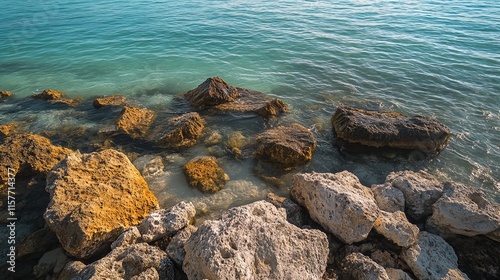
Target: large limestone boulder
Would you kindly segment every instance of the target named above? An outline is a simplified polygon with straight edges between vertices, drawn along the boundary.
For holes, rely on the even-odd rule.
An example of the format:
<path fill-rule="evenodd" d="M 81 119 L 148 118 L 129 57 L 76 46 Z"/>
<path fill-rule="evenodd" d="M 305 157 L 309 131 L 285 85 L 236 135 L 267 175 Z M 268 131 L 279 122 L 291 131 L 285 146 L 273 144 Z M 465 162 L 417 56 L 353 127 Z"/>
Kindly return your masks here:
<path fill-rule="evenodd" d="M 388 275 L 384 268 L 368 257 L 360 253 L 351 253 L 344 258 L 341 263 L 341 271 L 344 279 L 369 280 L 390 280 Z"/>
<path fill-rule="evenodd" d="M 211 77 L 206 80 L 196 88 L 187 92 L 186 95 L 187 100 L 195 107 L 213 106 L 235 100 L 239 96 L 238 91 L 234 86 L 230 85 L 220 78 L 218 77 Z"/>
<path fill-rule="evenodd" d="M 393 213 L 384 211 L 380 211 L 379 216 L 375 222 L 374 227 L 376 231 L 385 237 L 399 246 L 404 247 L 408 247 L 412 245 L 416 242 L 419 231 L 418 227 L 409 222 L 405 216 L 404 212 L 398 211 Z"/>
<path fill-rule="evenodd" d="M 293 180 L 292 196 L 302 205 L 306 207 L 312 219 L 317 222 L 343 242 L 349 244 L 366 239 L 374 224 L 379 214 L 379 210 L 372 193 L 370 189 L 362 185 L 354 174 L 347 171 L 336 173 L 310 173 L 294 175 Z"/>
<path fill-rule="evenodd" d="M 213 193 L 218 191 L 223 188 L 226 183 L 229 179 L 229 177 L 217 163 L 215 158 L 206 156 L 204 157 L 199 157 L 192 160 L 185 165 L 184 169 L 189 185 L 197 188 L 204 192 L 209 192 Z"/>
<path fill-rule="evenodd" d="M 11 176 L 15 176 L 17 181 L 28 178 L 35 175 L 44 175 L 56 164 L 73 151 L 59 146 L 52 145 L 49 139 L 35 134 L 14 134 L 6 137 L 0 147 L 0 166 L 5 168 L 10 167 Z M 0 189 L 5 188 L 8 181 L 8 172 L 0 172 Z"/>
<path fill-rule="evenodd" d="M 417 243 L 401 252 L 401 257 L 408 265 L 415 276 L 419 279 L 467 279 L 469 278 L 458 269 L 458 259 L 452 247 L 439 236 L 424 231 L 420 231 L 418 238 Z"/>
<path fill-rule="evenodd" d="M 124 154 L 110 149 L 89 154 L 72 153 L 55 167 L 47 176 L 47 184 L 46 189 L 50 194 L 51 200 L 44 215 L 45 220 L 49 226 L 56 234 L 64 249 L 71 255 L 78 258 L 88 258 L 102 251 L 126 229 L 138 223 L 153 210 L 158 208 L 158 202 L 141 175 Z"/>
<path fill-rule="evenodd" d="M 427 222 L 429 226 L 438 228 L 441 231 L 468 236 L 474 236 L 482 234 L 487 235 L 496 231 L 500 230 L 500 205 L 494 202 L 482 191 L 478 189 L 468 187 L 459 183 L 448 183 L 444 184 L 444 192 L 440 199 L 433 205 L 433 213 Z"/>
<path fill-rule="evenodd" d="M 116 128 L 120 131 L 128 135 L 132 138 L 140 138 L 144 137 L 149 128 L 153 121 L 155 114 L 153 111 L 129 106 L 124 106 L 124 107 L 118 116 L 116 120 Z"/>
<path fill-rule="evenodd" d="M 446 146 L 451 134 L 448 128 L 436 120 L 430 118 L 419 116 L 410 117 L 394 112 L 386 112 L 368 111 L 346 106 L 339 106 L 332 117 L 333 127 L 334 131 L 337 137 L 351 143 L 355 143 L 377 148 L 386 147 L 402 149 L 419 150 L 427 154 L 434 154 L 444 149 Z"/>
<path fill-rule="evenodd" d="M 416 220 L 422 220 L 432 214 L 432 205 L 441 197 L 443 190 L 442 184 L 432 175 L 424 171 L 415 172 L 411 171 L 403 171 L 399 172 L 393 172 L 388 175 L 385 182 L 402 191 L 404 195 L 405 199 L 406 214 L 410 217 Z"/>
<path fill-rule="evenodd" d="M 156 142 L 156 145 L 164 147 L 190 147 L 196 144 L 201 136 L 204 128 L 204 121 L 197 112 L 191 112 L 179 116 L 168 119 L 165 123 L 160 125 L 156 128 L 154 130 L 149 137 Z"/>
<path fill-rule="evenodd" d="M 73 264 L 69 267 L 65 268 L 65 274 L 68 279 L 80 279 L 85 280 L 96 279 L 157 279 L 174 280 L 174 273 L 173 264 L 164 251 L 157 247 L 149 245 L 146 243 L 140 243 L 125 247 L 118 247 L 114 249 L 106 256 L 86 266 L 79 265 L 77 266 Z M 70 273 L 68 270 L 72 270 Z"/>
<path fill-rule="evenodd" d="M 95 109 L 108 106 L 120 106 L 124 105 L 126 101 L 126 97 L 125 97 L 121 95 L 110 95 L 112 96 L 107 96 L 99 98 L 97 98 L 93 101 L 93 105 Z"/>
<path fill-rule="evenodd" d="M 313 134 L 306 128 L 299 124 L 293 124 L 289 126 L 279 126 L 268 130 L 258 135 L 257 138 L 258 148 L 257 146 L 256 156 L 262 160 L 271 162 L 284 170 L 289 170 L 309 162 L 312 158 L 312 154 L 316 147 L 316 141 Z"/>
<path fill-rule="evenodd" d="M 328 253 L 328 243 L 326 235 L 318 230 L 300 229 L 286 221 L 286 214 L 268 202 L 259 201 L 251 204 L 230 209 L 223 213 L 219 220 L 205 221 L 191 237 L 184 247 L 186 253 L 183 265 L 183 269 L 189 279 L 320 279 L 325 272 Z"/>

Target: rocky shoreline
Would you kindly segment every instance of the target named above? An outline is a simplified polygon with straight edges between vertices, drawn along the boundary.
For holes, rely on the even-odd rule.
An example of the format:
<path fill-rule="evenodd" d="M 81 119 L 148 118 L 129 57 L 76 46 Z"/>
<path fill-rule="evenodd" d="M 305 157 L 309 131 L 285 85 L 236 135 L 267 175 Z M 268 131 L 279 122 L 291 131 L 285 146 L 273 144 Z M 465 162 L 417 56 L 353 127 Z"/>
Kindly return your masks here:
<path fill-rule="evenodd" d="M 299 123 L 270 127 L 249 139 L 236 132 L 228 139 L 229 151 L 216 150 L 223 137 L 216 131 L 210 131 L 206 116 L 228 112 L 256 114 L 267 122 L 286 114 L 290 108 L 282 101 L 268 97 L 263 93 L 233 86 L 214 76 L 179 98 L 190 104 L 192 111 L 171 115 L 136 106 L 121 95 L 93 99 L 94 110 L 111 110 L 117 113 L 112 125 L 99 128 L 99 141 L 92 149 L 80 151 L 52 144 L 48 138 L 23 131 L 22 124 L 12 123 L 0 125 L 0 166 L 15 169 L 18 205 L 39 196 L 39 206 L 28 211 L 36 222 L 17 245 L 18 271 L 10 276 L 20 279 L 374 279 L 500 279 L 500 206 L 481 191 L 456 182 L 445 182 L 424 171 L 394 171 L 383 182 L 365 187 L 354 173 L 347 171 L 335 173 L 291 172 L 312 161 L 317 144 L 314 133 Z M 192 201 L 182 201 L 167 209 L 161 209 L 157 199 L 145 179 L 166 171 L 162 158 L 152 156 L 139 165 L 141 154 L 127 154 L 116 149 L 107 139 L 118 136 L 154 149 L 189 149 L 201 143 L 212 149 L 212 156 L 194 157 L 184 163 L 184 173 L 190 185 L 209 195 L 223 191 L 232 180 L 218 164 L 218 153 L 229 153 L 234 157 L 255 157 L 259 162 L 258 174 L 263 180 L 290 191 L 287 197 L 269 193 L 267 198 L 227 209 L 217 218 L 195 223 L 197 214 L 205 211 Z M 394 112 L 374 112 L 340 105 L 332 117 L 333 142 L 341 149 L 346 146 L 371 150 L 396 149 L 405 152 L 420 152 L 425 157 L 437 157 L 450 139 L 450 130 L 436 120 L 420 116 L 410 117 Z M 60 106 L 77 106 L 83 101 L 54 90 L 46 90 L 32 97 Z M 2 213 L 6 212 L 7 174 L 0 173 Z M 291 186 L 281 180 L 283 173 L 292 177 Z M 0 99 L 11 98 L 12 93 L 3 91 Z M 252 190 L 239 188 L 243 192 Z"/>

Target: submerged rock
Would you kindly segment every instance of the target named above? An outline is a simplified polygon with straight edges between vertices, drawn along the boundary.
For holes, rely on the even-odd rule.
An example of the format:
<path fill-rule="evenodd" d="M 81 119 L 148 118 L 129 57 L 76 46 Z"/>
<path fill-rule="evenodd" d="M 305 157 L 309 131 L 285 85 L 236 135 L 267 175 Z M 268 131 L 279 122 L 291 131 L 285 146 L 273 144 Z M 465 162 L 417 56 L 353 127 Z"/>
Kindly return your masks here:
<path fill-rule="evenodd" d="M 0 91 L 0 99 L 13 96 L 12 92 L 8 91 Z"/>
<path fill-rule="evenodd" d="M 457 183 L 445 183 L 444 188 L 444 192 L 440 199 L 432 205 L 433 211 L 432 216 L 428 219 L 427 224 L 444 232 L 468 236 L 483 235 L 487 235 L 496 231 L 500 230 L 500 205 L 490 200 L 485 193 L 478 189 L 467 187 L 465 185 Z M 500 238 L 496 241 L 500 242 Z"/>
<path fill-rule="evenodd" d="M 293 197 L 302 205 L 306 207 L 312 219 L 317 222 L 343 242 L 349 244 L 366 239 L 374 224 L 378 216 L 379 210 L 372 193 L 370 189 L 362 185 L 356 176 L 346 170 L 335 174 L 329 173 L 314 173 L 298 174 L 293 177 L 293 187 L 291 192 Z"/>
<path fill-rule="evenodd" d="M 124 105 L 127 99 L 124 96 L 120 95 L 110 95 L 112 96 L 108 96 L 100 98 L 96 98 L 93 102 L 94 109 L 95 108 L 100 108 L 106 106 L 120 106 Z"/>
<path fill-rule="evenodd" d="M 401 252 L 401 257 L 408 265 L 415 276 L 419 279 L 470 279 L 458 269 L 458 259 L 452 247 L 439 236 L 423 231 L 419 233 L 417 243 Z"/>
<path fill-rule="evenodd" d="M 257 146 L 256 156 L 264 161 L 268 161 L 285 170 L 289 170 L 309 162 L 312 158 L 312 154 L 316 147 L 316 141 L 313 134 L 306 128 L 299 124 L 293 124 L 286 127 L 280 126 L 270 129 L 258 135 L 257 138 L 258 148 Z"/>
<path fill-rule="evenodd" d="M 62 92 L 58 92 L 60 91 L 49 89 L 47 89 L 37 94 L 32 95 L 33 98 L 47 100 L 54 100 L 63 98 L 66 95 Z"/>
<path fill-rule="evenodd" d="M 44 216 L 48 225 L 56 234 L 63 247 L 69 254 L 78 258 L 88 258 L 104 250 L 126 229 L 137 224 L 148 214 L 153 210 L 158 208 L 158 202 L 137 169 L 132 164 L 125 155 L 112 149 L 82 155 L 78 152 L 71 154 L 57 165 L 47 176 L 47 184 L 46 189 L 50 194 L 51 200 Z"/>
<path fill-rule="evenodd" d="M 405 199 L 406 214 L 410 217 L 416 220 L 421 220 L 432 214 L 432 205 L 441 197 L 443 190 L 443 186 L 435 177 L 428 173 L 423 171 L 416 172 L 410 171 L 403 171 L 399 172 L 393 172 L 388 175 L 385 181 L 388 184 L 402 191 L 404 195 Z"/>
<path fill-rule="evenodd" d="M 150 110 L 137 108 L 128 106 L 125 106 L 117 118 L 116 122 L 116 126 L 118 130 L 123 132 L 127 134 L 132 138 L 139 138 L 144 137 L 149 128 L 152 123 L 155 116 L 154 112 Z"/>
<path fill-rule="evenodd" d="M 326 235 L 318 230 L 300 229 L 286 222 L 286 214 L 268 202 L 259 201 L 244 206 L 232 208 L 223 213 L 219 220 L 205 221 L 191 237 L 185 246 L 186 253 L 183 265 L 183 269 L 189 279 L 320 279 L 325 272 L 328 253 L 328 243 Z"/>
<path fill-rule="evenodd" d="M 185 175 L 186 174 L 189 185 L 197 188 L 204 192 L 216 192 L 224 187 L 225 183 L 229 180 L 229 176 L 220 168 L 216 161 L 214 157 L 201 157 L 193 159 L 184 166 Z"/>
<path fill-rule="evenodd" d="M 190 147 L 196 144 L 201 136 L 204 128 L 204 121 L 197 112 L 191 112 L 169 119 L 163 124 L 156 128 L 149 137 L 159 146 L 166 147 Z"/>
<path fill-rule="evenodd" d="M 390 280 L 388 275 L 384 268 L 372 260 L 368 257 L 360 253 L 351 253 L 345 257 L 341 263 L 342 274 L 345 278 L 343 279 L 369 280 Z"/>
<path fill-rule="evenodd" d="M 235 87 L 230 85 L 220 78 L 218 77 L 211 77 L 206 80 L 196 88 L 187 92 L 186 97 L 191 104 L 195 107 L 213 106 L 235 100 L 239 96 L 238 91 Z"/>
<path fill-rule="evenodd" d="M 157 247 L 149 245 L 146 242 L 125 247 L 119 247 L 114 249 L 106 256 L 88 265 L 83 267 L 79 265 L 70 272 L 66 272 L 67 277 L 71 279 L 157 279 L 174 280 L 174 273 L 173 264 L 170 260 L 165 252 Z M 70 268 L 65 268 L 65 270 L 70 270 Z"/>
<path fill-rule="evenodd" d="M 436 120 L 420 116 L 410 117 L 394 112 L 386 112 L 368 111 L 351 107 L 341 106 L 337 108 L 332 118 L 333 128 L 337 137 L 351 143 L 356 143 L 376 148 L 387 147 L 401 149 L 418 150 L 430 155 L 437 153 L 444 149 L 446 146 L 451 134 L 448 128 Z"/>

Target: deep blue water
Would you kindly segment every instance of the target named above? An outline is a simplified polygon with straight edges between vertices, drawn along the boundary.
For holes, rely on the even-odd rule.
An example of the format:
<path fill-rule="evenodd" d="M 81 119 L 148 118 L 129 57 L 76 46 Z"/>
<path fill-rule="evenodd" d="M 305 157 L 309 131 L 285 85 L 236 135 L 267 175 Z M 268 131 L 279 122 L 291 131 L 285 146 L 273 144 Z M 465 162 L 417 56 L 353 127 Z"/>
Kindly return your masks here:
<path fill-rule="evenodd" d="M 483 189 L 499 200 L 500 185 L 500 2 L 496 0 L 464 1 L 460 0 L 438 1 L 341 1 L 261 1 L 145 1 L 141 0 L 119 1 L 86 0 L 24 1 L 2 0 L 0 17 L 0 89 L 12 91 L 18 100 L 48 88 L 60 90 L 71 96 L 88 97 L 120 93 L 128 96 L 142 106 L 166 109 L 174 95 L 193 88 L 210 76 L 219 76 L 234 85 L 262 91 L 282 99 L 293 107 L 290 113 L 272 125 L 296 121 L 312 129 L 319 142 L 314 159 L 307 169 L 322 172 L 353 171 L 366 184 L 380 182 L 392 170 L 424 168 L 444 179 L 452 179 Z M 332 145 L 330 117 L 338 104 L 348 104 L 373 109 L 393 110 L 408 114 L 428 115 L 437 118 L 451 129 L 453 136 L 447 149 L 433 160 L 415 161 L 385 161 L 371 156 L 359 157 L 342 157 Z M 29 119 L 31 133 L 66 125 L 91 128 L 97 125 L 70 110 L 26 109 L 13 101 L 0 103 L 0 124 Z M 250 162 L 237 163 L 222 160 L 231 178 L 257 182 Z M 166 188 L 171 197 L 185 183 L 177 168 L 177 175 L 156 183 L 156 193 Z M 197 153 L 206 153 L 202 147 L 180 154 L 187 159 Z M 240 129 L 248 136 L 252 132 L 236 121 L 231 129 Z M 222 133 L 230 129 L 218 124 Z M 184 198 L 194 194 L 180 192 Z"/>

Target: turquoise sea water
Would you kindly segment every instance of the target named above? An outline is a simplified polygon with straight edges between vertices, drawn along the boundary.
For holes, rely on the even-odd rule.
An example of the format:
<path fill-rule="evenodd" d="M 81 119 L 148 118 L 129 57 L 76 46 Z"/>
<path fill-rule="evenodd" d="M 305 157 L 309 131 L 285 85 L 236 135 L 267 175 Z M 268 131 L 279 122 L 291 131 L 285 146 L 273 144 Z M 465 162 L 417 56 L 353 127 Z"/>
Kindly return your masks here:
<path fill-rule="evenodd" d="M 427 169 L 441 178 L 456 180 L 483 189 L 500 202 L 500 2 L 496 0 L 400 1 L 289 1 L 145 1 L 141 0 L 119 1 L 86 0 L 24 1 L 2 0 L 0 15 L 0 89 L 12 91 L 17 97 L 12 101 L 0 103 L 0 124 L 29 119 L 29 131 L 34 133 L 67 125 L 96 129 L 97 124 L 78 114 L 92 114 L 92 110 L 61 110 L 34 104 L 24 107 L 23 99 L 48 87 L 84 98 L 118 93 L 128 96 L 144 107 L 176 111 L 169 103 L 175 95 L 195 87 L 209 77 L 217 75 L 234 85 L 262 91 L 291 105 L 291 112 L 273 123 L 262 124 L 259 118 L 235 119 L 229 124 L 215 120 L 212 125 L 224 133 L 240 129 L 246 137 L 260 129 L 282 123 L 299 122 L 312 129 L 319 143 L 311 164 L 305 167 L 305 171 L 336 172 L 346 169 L 358 175 L 364 184 L 380 183 L 390 171 L 406 169 Z M 412 115 L 417 114 L 435 117 L 451 129 L 453 136 L 447 149 L 433 160 L 388 159 L 371 156 L 343 156 L 333 147 L 330 118 L 337 105 L 346 104 L 372 109 L 393 110 Z M 173 175 L 150 183 L 157 193 L 179 192 L 178 199 L 201 195 L 177 190 L 186 187 L 179 164 L 196 154 L 207 153 L 202 145 L 179 154 L 180 161 L 172 157 Z M 254 162 L 221 159 L 223 166 L 232 178 L 241 183 L 234 189 L 244 191 L 247 180 L 263 187 L 255 189 L 255 193 L 274 189 L 260 181 L 253 175 Z"/>

